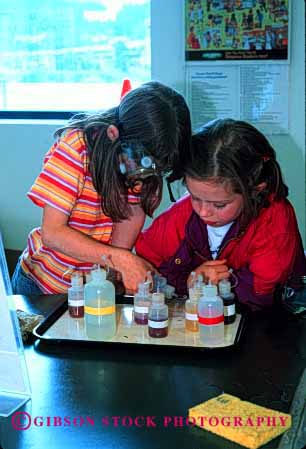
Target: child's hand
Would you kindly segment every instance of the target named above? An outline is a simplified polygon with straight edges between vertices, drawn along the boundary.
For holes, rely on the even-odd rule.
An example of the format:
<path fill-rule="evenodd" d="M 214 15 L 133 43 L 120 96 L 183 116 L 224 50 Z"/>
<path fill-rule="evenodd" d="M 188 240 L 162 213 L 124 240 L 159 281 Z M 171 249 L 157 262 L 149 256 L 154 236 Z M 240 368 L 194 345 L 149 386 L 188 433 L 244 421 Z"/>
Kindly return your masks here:
<path fill-rule="evenodd" d="M 144 259 L 136 255 L 129 251 L 120 249 L 119 251 L 116 251 L 116 256 L 111 258 L 115 261 L 114 262 L 116 268 L 121 274 L 124 285 L 127 293 L 133 293 L 137 292 L 139 283 L 144 282 L 148 276 L 149 270 L 151 273 L 156 272 L 156 270 L 151 263 Z"/>
<path fill-rule="evenodd" d="M 226 260 L 224 259 L 222 260 L 213 260 L 205 262 L 194 270 L 197 275 L 202 274 L 205 282 L 208 283 L 209 281 L 213 284 L 217 284 L 220 280 L 229 278 L 230 274 L 229 269 L 226 264 Z M 187 282 L 188 286 L 191 281 L 191 275 L 190 275 Z"/>

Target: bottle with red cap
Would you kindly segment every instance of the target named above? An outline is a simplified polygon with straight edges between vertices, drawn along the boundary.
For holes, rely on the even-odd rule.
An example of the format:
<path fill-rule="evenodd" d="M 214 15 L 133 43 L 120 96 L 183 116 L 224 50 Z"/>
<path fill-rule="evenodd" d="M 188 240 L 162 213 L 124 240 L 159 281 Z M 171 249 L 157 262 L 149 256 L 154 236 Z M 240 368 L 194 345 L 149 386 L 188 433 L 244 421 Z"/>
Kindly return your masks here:
<path fill-rule="evenodd" d="M 221 344 L 224 342 L 224 320 L 223 301 L 218 295 L 217 286 L 211 284 L 203 286 L 202 295 L 198 304 L 199 325 L 200 331 L 200 341 L 206 346 L 213 346 Z"/>

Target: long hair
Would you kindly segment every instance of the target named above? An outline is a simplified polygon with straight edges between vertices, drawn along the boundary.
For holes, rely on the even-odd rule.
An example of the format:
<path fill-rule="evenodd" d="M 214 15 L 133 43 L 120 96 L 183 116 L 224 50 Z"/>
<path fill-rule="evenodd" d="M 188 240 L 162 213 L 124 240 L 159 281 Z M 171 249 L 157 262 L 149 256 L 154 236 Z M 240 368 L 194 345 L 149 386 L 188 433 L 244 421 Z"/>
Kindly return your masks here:
<path fill-rule="evenodd" d="M 276 200 L 288 197 L 288 188 L 284 183 L 280 167 L 276 159 L 276 153 L 264 135 L 251 125 L 245 122 L 229 119 L 220 119 L 209 123 L 203 127 L 201 131 L 192 137 L 192 145 L 191 156 L 184 169 L 184 177 L 188 176 L 201 181 L 213 180 L 215 182 L 229 185 L 235 193 L 241 194 L 243 198 L 243 210 L 240 219 L 242 227 L 246 227 L 252 218 L 257 217 L 260 210 L 264 207 L 268 207 L 271 197 Z"/>
<path fill-rule="evenodd" d="M 186 154 L 190 155 L 191 137 L 191 127 L 189 110 L 183 97 L 177 92 L 169 87 L 157 82 L 148 82 L 126 94 L 121 101 L 119 106 L 100 113 L 90 114 L 81 114 L 73 117 L 66 126 L 56 131 L 55 136 L 59 137 L 68 129 L 73 128 L 83 130 L 90 161 L 89 167 L 95 189 L 101 195 L 101 205 L 103 212 L 115 222 L 128 218 L 131 212 L 130 208 L 127 202 L 128 189 L 125 177 L 119 170 L 119 157 L 122 142 L 133 142 L 141 144 L 154 159 L 161 172 L 166 171 L 170 172 L 180 164 L 180 160 L 186 159 Z M 162 178 L 157 176 L 151 176 L 144 180 L 141 195 L 141 205 L 145 213 L 151 216 L 160 203 L 162 195 Z M 107 127 L 112 124 L 119 128 L 119 139 L 112 141 L 107 137 Z"/>

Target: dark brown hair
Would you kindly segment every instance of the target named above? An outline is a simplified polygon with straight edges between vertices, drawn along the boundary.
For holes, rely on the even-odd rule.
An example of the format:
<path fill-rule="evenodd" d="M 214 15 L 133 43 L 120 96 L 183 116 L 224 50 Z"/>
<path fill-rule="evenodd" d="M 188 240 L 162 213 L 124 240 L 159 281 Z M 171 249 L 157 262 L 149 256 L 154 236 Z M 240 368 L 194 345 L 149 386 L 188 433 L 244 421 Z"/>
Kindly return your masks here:
<path fill-rule="evenodd" d="M 101 197 L 101 205 L 103 212 L 115 222 L 128 218 L 131 211 L 127 201 L 128 189 L 125 176 L 120 173 L 119 166 L 119 157 L 122 142 L 133 142 L 143 145 L 151 156 L 153 156 L 161 172 L 166 171 L 171 171 L 180 165 L 182 160 L 186 158 L 186 154 L 190 155 L 191 135 L 191 126 L 189 110 L 183 97 L 173 89 L 158 82 L 148 82 L 126 94 L 121 101 L 118 107 L 99 113 L 78 115 L 71 119 L 68 125 L 56 131 L 55 136 L 59 137 L 68 129 L 74 128 L 83 130 L 90 159 L 90 170 L 95 188 Z M 141 196 L 141 205 L 145 213 L 151 216 L 161 201 L 163 184 L 161 176 L 151 176 L 144 180 Z M 107 137 L 107 129 L 110 124 L 117 125 L 120 134 L 119 139 L 112 141 Z"/>
<path fill-rule="evenodd" d="M 200 131 L 192 137 L 192 145 L 191 156 L 184 169 L 184 175 L 199 180 L 211 180 L 215 182 L 229 184 L 234 192 L 242 195 L 244 204 L 241 219 L 241 223 L 243 227 L 247 226 L 251 219 L 257 216 L 261 208 L 269 206 L 271 196 L 276 200 L 288 197 L 288 189 L 284 182 L 279 164 L 276 159 L 276 153 L 264 135 L 253 126 L 245 122 L 231 119 L 219 119 L 205 125 Z M 263 182 L 266 186 L 262 189 L 256 188 Z"/>

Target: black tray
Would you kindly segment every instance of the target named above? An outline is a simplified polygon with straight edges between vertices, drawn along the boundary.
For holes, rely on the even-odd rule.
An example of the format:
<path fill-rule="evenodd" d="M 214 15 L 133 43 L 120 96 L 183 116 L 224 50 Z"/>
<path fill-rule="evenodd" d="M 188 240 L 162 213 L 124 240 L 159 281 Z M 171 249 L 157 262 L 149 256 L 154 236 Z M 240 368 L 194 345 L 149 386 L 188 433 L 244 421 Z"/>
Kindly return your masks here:
<path fill-rule="evenodd" d="M 42 341 L 49 343 L 57 343 L 98 344 L 96 343 L 147 345 L 163 347 L 189 348 L 198 349 L 221 349 L 234 347 L 238 344 L 246 324 L 246 316 L 243 314 L 237 314 L 235 322 L 225 326 L 225 333 L 224 342 L 221 344 L 210 346 L 200 343 L 199 334 L 185 331 L 184 308 L 184 301 L 180 300 L 171 300 L 167 302 L 169 309 L 169 329 L 168 336 L 164 338 L 152 338 L 148 336 L 148 327 L 145 325 L 137 325 L 133 319 L 133 297 L 119 297 L 116 304 L 117 326 L 117 330 L 116 334 L 112 339 L 106 340 L 95 340 L 87 337 L 84 318 L 71 318 L 68 313 L 68 308 L 67 301 L 62 303 L 40 324 L 33 330 L 33 334 Z"/>

